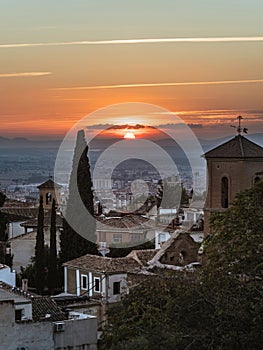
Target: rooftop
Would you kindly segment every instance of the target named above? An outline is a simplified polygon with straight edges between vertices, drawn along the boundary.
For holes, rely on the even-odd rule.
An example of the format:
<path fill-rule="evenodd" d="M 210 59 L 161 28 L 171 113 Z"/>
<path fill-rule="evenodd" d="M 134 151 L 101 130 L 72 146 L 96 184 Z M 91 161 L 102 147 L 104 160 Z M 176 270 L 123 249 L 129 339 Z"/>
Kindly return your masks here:
<path fill-rule="evenodd" d="M 146 249 L 142 250 L 133 250 L 126 256 L 132 258 L 140 264 L 142 265 L 140 266 L 147 266 L 147 262 L 151 260 L 156 255 L 157 251 L 158 250 L 152 249 Z"/>
<path fill-rule="evenodd" d="M 153 222 L 147 218 L 143 217 L 139 215 L 130 214 L 122 217 L 118 217 L 100 218 L 97 221 L 97 229 L 98 231 L 103 230 L 105 230 L 105 226 L 107 226 L 107 230 L 110 231 L 114 230 L 115 231 L 130 231 L 150 229 L 152 228 Z"/>
<path fill-rule="evenodd" d="M 40 296 L 36 294 L 29 292 L 24 291 L 21 289 L 16 287 L 12 287 L 0 281 L 0 300 L 13 300 L 15 304 L 32 304 L 32 319 L 34 322 L 45 321 L 50 321 L 52 322 L 65 320 L 66 316 L 65 315 L 60 308 L 52 298 L 47 296 Z"/>
<path fill-rule="evenodd" d="M 32 298 L 32 309 L 33 319 L 35 322 L 42 321 L 61 321 L 66 319 L 65 315 L 60 308 L 56 303 L 51 297 L 46 297 L 42 296 L 44 297 L 36 297 Z"/>
<path fill-rule="evenodd" d="M 58 189 L 62 188 L 62 186 L 56 183 L 50 178 L 50 179 L 43 183 L 38 186 L 37 187 L 37 188 L 42 189 Z"/>
<path fill-rule="evenodd" d="M 129 256 L 120 258 L 114 258 L 98 256 L 94 255 L 87 254 L 80 257 L 64 263 L 64 266 L 93 271 L 99 272 L 112 273 L 132 271 L 133 270 L 141 267 L 140 263 Z"/>
<path fill-rule="evenodd" d="M 263 148 L 257 144 L 249 140 L 242 135 L 238 135 L 230 140 L 205 153 L 204 156 L 206 159 L 209 158 L 263 158 Z"/>
<path fill-rule="evenodd" d="M 21 224 L 22 227 L 35 228 L 38 226 L 38 219 L 36 218 L 29 220 Z M 51 225 L 51 211 L 47 211 L 45 212 L 44 221 L 44 227 L 50 227 Z M 63 220 L 61 216 L 60 215 L 56 215 L 56 226 L 57 228 L 61 228 L 63 224 Z"/>
<path fill-rule="evenodd" d="M 1 206 L 0 211 L 5 214 L 6 214 L 8 220 L 12 222 L 17 221 L 22 221 L 32 219 L 37 217 L 38 213 L 38 208 L 20 207 L 4 207 L 6 206 L 2 207 Z"/>
<path fill-rule="evenodd" d="M 153 257 L 148 263 L 149 266 L 153 266 L 154 264 L 158 264 L 163 255 L 164 255 L 169 247 L 177 240 L 182 239 L 186 239 L 191 242 L 194 243 L 195 243 L 194 239 L 191 237 L 189 232 L 181 230 L 177 229 L 179 230 L 174 231 L 170 238 L 165 242 L 163 244 L 161 247 L 161 248 Z"/>

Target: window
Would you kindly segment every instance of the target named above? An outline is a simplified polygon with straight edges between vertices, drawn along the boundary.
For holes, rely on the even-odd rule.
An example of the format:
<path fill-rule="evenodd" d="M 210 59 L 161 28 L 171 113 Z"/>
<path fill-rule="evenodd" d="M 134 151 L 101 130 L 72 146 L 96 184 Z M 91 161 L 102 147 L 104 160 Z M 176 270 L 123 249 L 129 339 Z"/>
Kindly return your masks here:
<path fill-rule="evenodd" d="M 132 242 L 140 242 L 142 235 L 139 233 L 135 233 L 133 234 L 132 234 L 131 238 Z"/>
<path fill-rule="evenodd" d="M 96 292 L 100 292 L 100 278 L 96 277 L 94 279 L 94 291 Z"/>
<path fill-rule="evenodd" d="M 102 242 L 106 241 L 106 232 L 99 232 L 99 235 L 100 241 L 104 241 Z"/>
<path fill-rule="evenodd" d="M 15 310 L 15 320 L 17 321 L 21 321 L 22 319 L 22 309 L 17 309 L 19 310 Z"/>
<path fill-rule="evenodd" d="M 81 289 L 86 290 L 88 289 L 88 276 L 86 275 L 81 275 Z"/>
<path fill-rule="evenodd" d="M 180 264 L 181 262 L 181 264 L 184 263 L 185 259 L 186 259 L 187 255 L 186 251 L 182 250 L 179 254 L 178 260 Z"/>
<path fill-rule="evenodd" d="M 227 177 L 223 177 L 221 181 L 221 204 L 222 208 L 228 208 L 229 203 L 228 193 L 229 189 L 229 185 L 228 182 L 229 182 Z"/>
<path fill-rule="evenodd" d="M 122 243 L 122 234 L 113 234 L 113 243 Z"/>
<path fill-rule="evenodd" d="M 258 176 L 256 176 L 254 180 L 254 183 L 258 183 L 260 181 L 260 177 Z"/>
<path fill-rule="evenodd" d="M 46 205 L 50 204 L 51 203 L 52 195 L 50 192 L 47 192 L 46 195 Z"/>
<path fill-rule="evenodd" d="M 113 285 L 113 294 L 115 295 L 120 294 L 120 282 L 114 282 Z"/>

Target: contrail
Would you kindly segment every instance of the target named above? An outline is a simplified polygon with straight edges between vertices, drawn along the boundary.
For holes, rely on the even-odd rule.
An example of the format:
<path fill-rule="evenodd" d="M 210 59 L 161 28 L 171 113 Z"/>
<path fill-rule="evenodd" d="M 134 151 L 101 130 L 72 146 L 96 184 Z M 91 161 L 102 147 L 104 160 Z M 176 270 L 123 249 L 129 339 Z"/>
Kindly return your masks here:
<path fill-rule="evenodd" d="M 31 77 L 44 76 L 52 74 L 51 72 L 25 72 L 21 73 L 0 73 L 0 78 L 13 77 Z"/>
<path fill-rule="evenodd" d="M 58 42 L 51 42 L 29 43 L 14 43 L 0 44 L 0 48 L 16 48 L 37 47 L 60 46 L 88 45 L 110 45 L 133 44 L 144 44 L 167 43 L 209 43 L 232 42 L 263 42 L 263 36 L 254 36 L 252 37 L 203 37 L 181 38 L 153 38 L 131 39 L 121 39 L 107 40 L 85 41 L 80 41 Z"/>
<path fill-rule="evenodd" d="M 112 85 L 90 86 L 70 87 L 66 87 L 54 88 L 51 90 L 86 90 L 109 89 L 131 88 L 142 87 L 159 87 L 180 86 L 184 86 L 207 85 L 216 85 L 231 84 L 254 83 L 262 83 L 263 79 L 252 79 L 248 80 L 232 80 L 216 81 L 182 82 L 160 83 L 150 83 L 126 84 Z"/>

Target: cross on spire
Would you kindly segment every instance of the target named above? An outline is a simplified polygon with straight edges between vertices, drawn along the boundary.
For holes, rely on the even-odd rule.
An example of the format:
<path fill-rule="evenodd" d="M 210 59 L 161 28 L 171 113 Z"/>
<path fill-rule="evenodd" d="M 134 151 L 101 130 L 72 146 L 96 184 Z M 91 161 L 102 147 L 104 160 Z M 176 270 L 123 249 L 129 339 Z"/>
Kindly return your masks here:
<path fill-rule="evenodd" d="M 248 129 L 247 128 L 243 128 L 241 125 L 242 118 L 243 119 L 244 119 L 241 115 L 237 117 L 238 121 L 238 126 L 231 125 L 231 127 L 235 128 L 237 131 L 238 135 L 240 135 L 243 131 L 243 133 L 247 133 L 248 131 Z"/>

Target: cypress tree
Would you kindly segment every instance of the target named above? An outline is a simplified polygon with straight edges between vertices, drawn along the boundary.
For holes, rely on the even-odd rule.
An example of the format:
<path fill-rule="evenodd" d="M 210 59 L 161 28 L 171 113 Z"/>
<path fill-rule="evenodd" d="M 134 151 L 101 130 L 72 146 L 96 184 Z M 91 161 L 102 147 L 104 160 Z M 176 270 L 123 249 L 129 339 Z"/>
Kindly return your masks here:
<path fill-rule="evenodd" d="M 6 199 L 6 198 L 5 194 L 0 191 L 0 207 L 2 207 L 3 206 Z"/>
<path fill-rule="evenodd" d="M 5 214 L 0 211 L 0 241 L 7 241 L 8 238 L 7 233 L 7 226 L 8 222 Z"/>
<path fill-rule="evenodd" d="M 9 237 L 7 231 L 8 221 L 9 223 L 7 215 L 0 211 L 0 262 L 7 265 L 12 268 L 13 261 L 13 257 L 14 256 L 9 253 L 7 253 L 7 249 L 5 248 L 10 248 L 10 243 L 7 243 Z M 2 207 L 3 206 L 6 199 L 6 195 L 1 192 L 0 193 L 0 207 Z"/>
<path fill-rule="evenodd" d="M 58 279 L 57 258 L 57 249 L 56 244 L 57 246 L 56 237 L 56 204 L 55 199 L 53 199 L 51 212 L 51 216 L 50 237 L 50 245 L 48 263 L 48 286 L 50 293 L 53 293 L 54 289 L 59 286 L 58 285 Z"/>
<path fill-rule="evenodd" d="M 98 254 L 96 243 L 96 236 L 95 232 L 96 228 L 96 224 L 94 216 L 94 210 L 92 184 L 88 155 L 88 147 L 85 140 L 84 130 L 80 130 L 78 133 L 73 159 L 73 163 L 69 186 L 69 196 L 65 216 L 63 220 L 63 231 L 61 235 L 61 261 L 64 262 L 78 257 L 88 253 L 91 254 Z M 78 194 L 85 209 L 81 208 L 79 203 Z M 74 230 L 70 225 L 74 220 Z M 85 238 L 83 237 L 83 233 L 85 233 Z M 90 215 L 86 212 L 88 211 Z"/>
<path fill-rule="evenodd" d="M 40 199 L 38 215 L 38 219 L 37 234 L 36 238 L 35 255 L 35 274 L 36 288 L 38 293 L 41 295 L 44 289 L 45 279 L 45 261 L 44 240 L 44 215 L 43 202 L 43 198 L 41 195 Z"/>
<path fill-rule="evenodd" d="M 0 241 L 7 241 L 8 238 L 6 233 L 7 223 L 7 219 L 5 215 L 0 210 Z M 3 206 L 6 199 L 6 197 L 1 191 L 0 194 L 0 207 L 2 207 Z"/>

